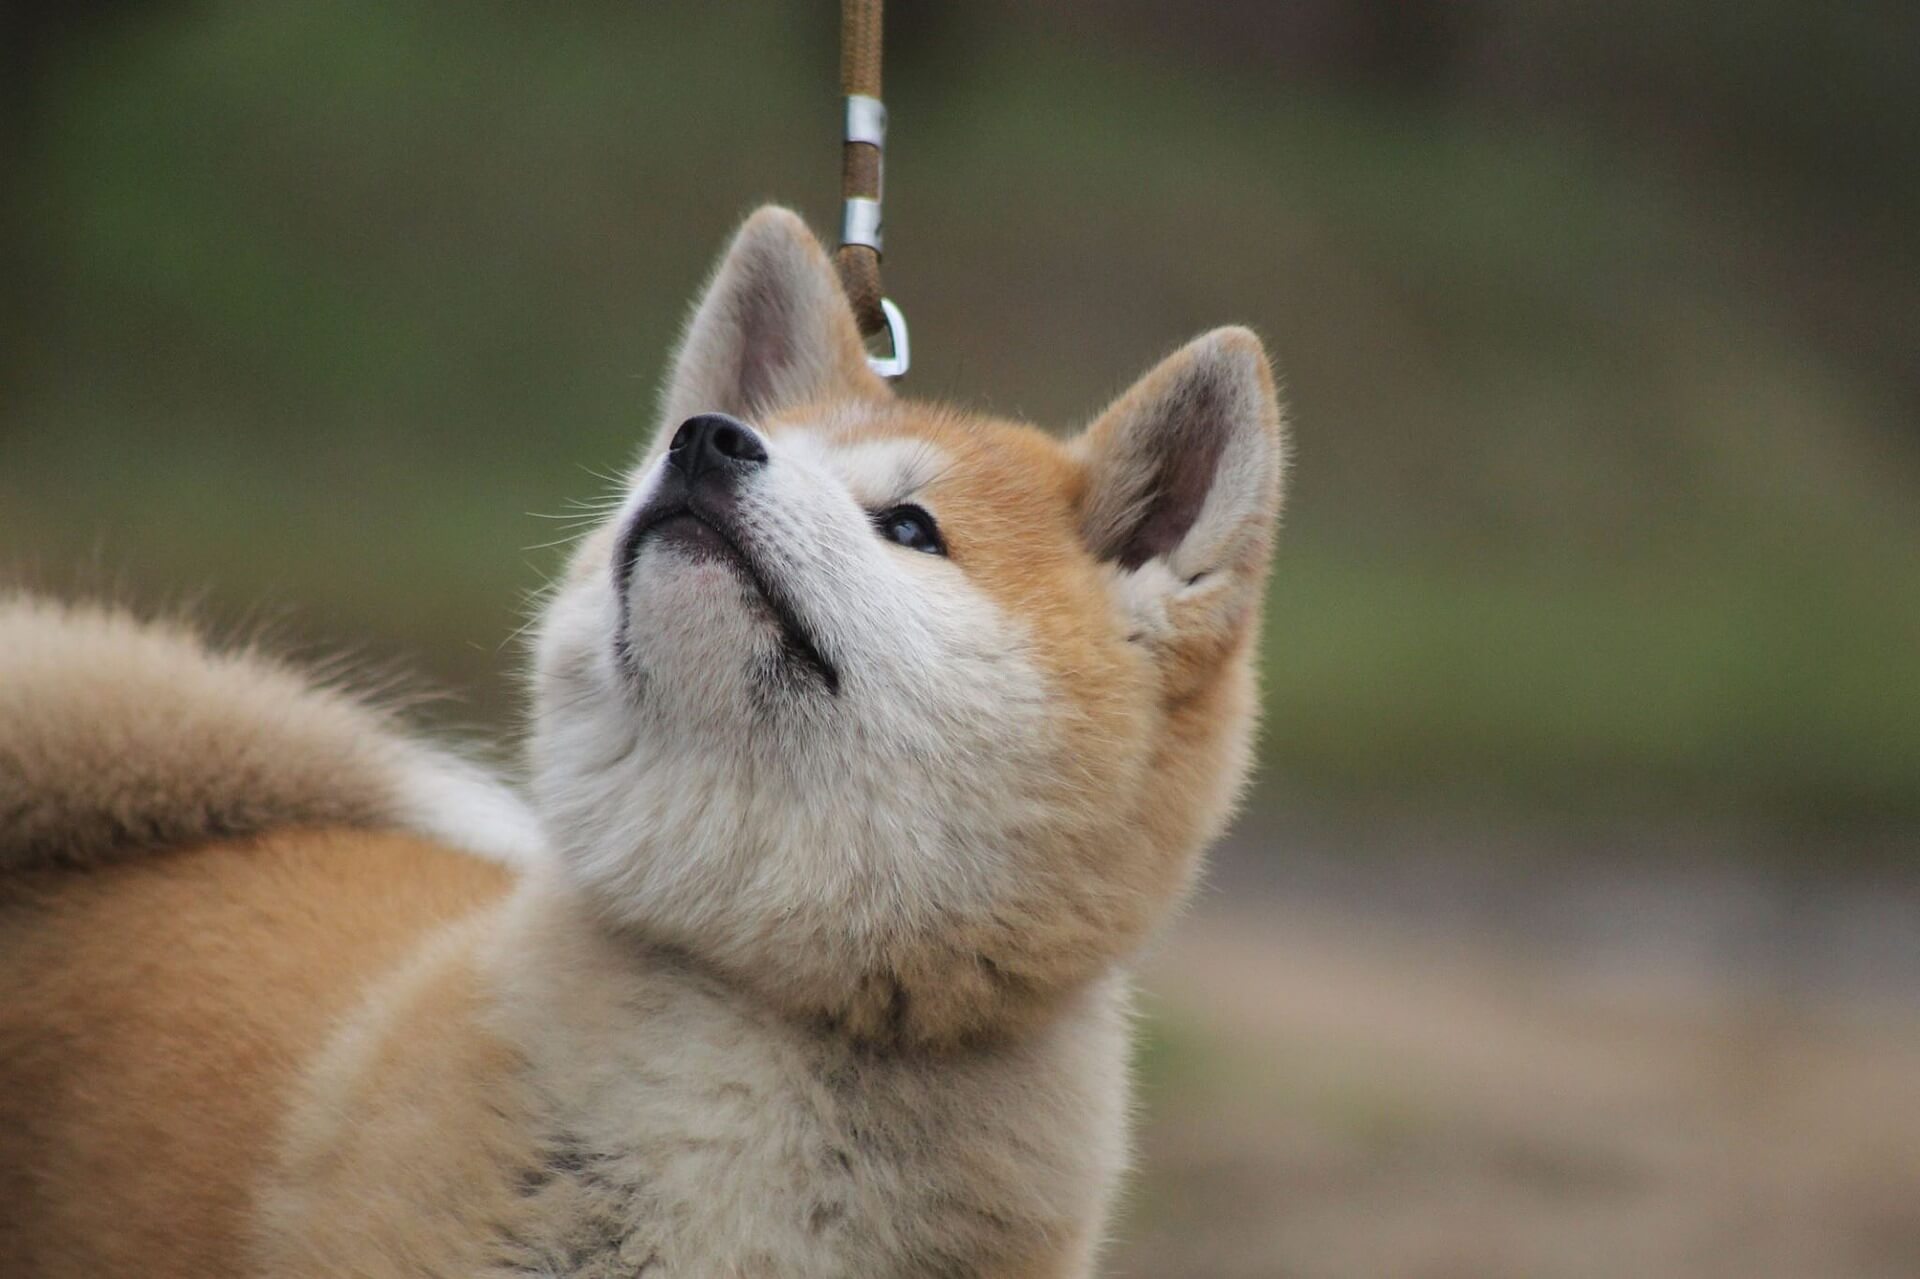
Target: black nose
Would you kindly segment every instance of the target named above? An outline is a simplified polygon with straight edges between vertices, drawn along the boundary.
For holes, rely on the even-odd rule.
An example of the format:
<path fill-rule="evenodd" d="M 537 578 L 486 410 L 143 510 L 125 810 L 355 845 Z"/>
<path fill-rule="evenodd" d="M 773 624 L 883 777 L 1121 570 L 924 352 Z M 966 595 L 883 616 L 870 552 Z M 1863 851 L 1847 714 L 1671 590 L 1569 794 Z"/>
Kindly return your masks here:
<path fill-rule="evenodd" d="M 708 471 L 737 472 L 765 464 L 769 458 L 762 441 L 750 427 L 728 415 L 711 413 L 690 417 L 678 428 L 669 445 L 668 464 L 680 470 L 689 481 Z"/>

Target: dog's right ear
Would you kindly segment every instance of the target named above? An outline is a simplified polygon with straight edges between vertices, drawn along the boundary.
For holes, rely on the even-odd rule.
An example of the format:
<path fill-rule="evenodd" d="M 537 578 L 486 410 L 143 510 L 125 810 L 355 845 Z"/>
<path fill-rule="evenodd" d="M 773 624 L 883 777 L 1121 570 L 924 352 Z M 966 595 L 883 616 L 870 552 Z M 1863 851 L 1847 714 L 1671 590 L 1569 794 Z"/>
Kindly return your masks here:
<path fill-rule="evenodd" d="M 764 206 L 750 216 L 733 239 L 689 321 L 662 397 L 662 440 L 682 421 L 698 413 L 723 412 L 748 420 L 815 399 L 890 396 L 886 383 L 870 370 L 855 319 L 827 253 L 796 213 L 777 206 Z"/>

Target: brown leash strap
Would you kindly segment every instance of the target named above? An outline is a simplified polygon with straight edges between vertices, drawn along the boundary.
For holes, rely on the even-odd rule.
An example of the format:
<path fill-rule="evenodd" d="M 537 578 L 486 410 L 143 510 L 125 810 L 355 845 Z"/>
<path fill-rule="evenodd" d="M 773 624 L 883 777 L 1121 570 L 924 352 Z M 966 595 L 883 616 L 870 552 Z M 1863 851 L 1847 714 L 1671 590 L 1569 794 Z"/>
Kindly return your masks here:
<path fill-rule="evenodd" d="M 863 336 L 872 337 L 886 331 L 892 346 L 891 356 L 871 359 L 876 371 L 893 378 L 906 372 L 908 357 L 905 323 L 898 310 L 884 296 L 880 279 L 882 240 L 881 208 L 886 114 L 881 98 L 882 0 L 842 0 L 841 89 L 845 99 L 846 113 L 842 160 L 843 215 L 841 241 L 835 257 L 837 270 Z"/>

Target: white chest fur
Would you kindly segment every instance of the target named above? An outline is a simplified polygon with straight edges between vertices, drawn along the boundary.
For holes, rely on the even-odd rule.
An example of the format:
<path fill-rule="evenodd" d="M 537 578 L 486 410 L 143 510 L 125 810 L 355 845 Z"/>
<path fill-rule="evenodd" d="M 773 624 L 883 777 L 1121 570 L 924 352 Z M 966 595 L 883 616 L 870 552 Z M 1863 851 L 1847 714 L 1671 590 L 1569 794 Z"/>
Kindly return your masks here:
<path fill-rule="evenodd" d="M 550 903 L 521 902 L 494 956 L 500 1032 L 525 1060 L 538 1118 L 531 1165 L 517 1175 L 527 1211 L 496 1250 L 502 1274 L 851 1276 L 991 1274 L 1089 1254 L 1124 1158 L 1124 1009 L 1117 985 L 1086 994 L 1056 1023 L 1013 1043 L 938 1055 L 884 1054 L 777 1018 L 675 958 L 641 950 Z"/>

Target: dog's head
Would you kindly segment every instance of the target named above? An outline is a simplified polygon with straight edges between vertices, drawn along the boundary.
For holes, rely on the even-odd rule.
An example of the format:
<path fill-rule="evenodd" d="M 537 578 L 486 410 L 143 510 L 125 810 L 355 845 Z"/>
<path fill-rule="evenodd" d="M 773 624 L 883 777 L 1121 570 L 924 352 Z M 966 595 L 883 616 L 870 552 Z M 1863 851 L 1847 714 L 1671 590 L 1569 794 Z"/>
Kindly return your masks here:
<path fill-rule="evenodd" d="M 583 543 L 546 609 L 538 640 L 534 766 L 539 803 L 568 875 L 616 922 L 714 967 L 784 1010 L 897 1042 L 955 1041 L 1026 1018 L 1122 958 L 1185 892 L 1201 847 L 1220 830 L 1244 775 L 1253 723 L 1255 634 L 1280 493 L 1283 449 L 1279 411 L 1262 346 L 1247 330 L 1215 330 L 1166 359 L 1081 433 L 1064 442 L 1026 426 L 898 399 L 868 370 L 855 323 L 824 251 L 793 213 L 765 208 L 740 230 L 692 317 L 664 394 L 662 423 L 616 514 Z"/>

